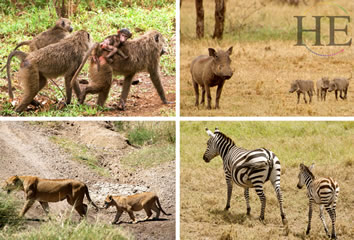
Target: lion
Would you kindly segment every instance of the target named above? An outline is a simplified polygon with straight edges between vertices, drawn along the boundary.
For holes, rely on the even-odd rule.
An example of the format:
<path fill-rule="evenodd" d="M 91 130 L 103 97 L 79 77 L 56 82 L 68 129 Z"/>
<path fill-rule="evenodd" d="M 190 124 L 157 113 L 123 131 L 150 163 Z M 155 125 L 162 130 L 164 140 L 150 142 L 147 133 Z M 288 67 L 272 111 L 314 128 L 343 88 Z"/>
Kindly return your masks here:
<path fill-rule="evenodd" d="M 29 209 L 34 203 L 37 199 L 41 205 L 46 214 L 50 213 L 49 212 L 49 202 L 56 202 L 61 201 L 66 199 L 69 204 L 72 205 L 79 214 L 82 217 L 86 216 L 87 210 L 87 205 L 82 202 L 86 193 L 87 200 L 96 208 L 96 212 L 99 209 L 90 198 L 87 186 L 83 183 L 79 181 L 70 179 L 45 179 L 34 176 L 16 176 L 11 177 L 6 180 L 2 190 L 7 191 L 8 195 L 12 190 L 20 190 L 24 191 L 26 198 L 26 202 L 22 210 L 19 214 L 22 218 Z"/>
<path fill-rule="evenodd" d="M 144 209 L 147 215 L 148 216 L 140 221 L 148 220 L 152 214 L 152 210 L 157 213 L 154 219 L 158 219 L 161 211 L 166 215 L 172 215 L 165 212 L 162 208 L 160 204 L 159 199 L 156 193 L 150 192 L 145 192 L 129 196 L 117 196 L 107 195 L 104 204 L 103 208 L 107 209 L 111 206 L 115 206 L 117 210 L 117 213 L 114 220 L 111 224 L 116 224 L 124 211 L 128 212 L 129 215 L 133 223 L 139 222 L 135 218 L 133 211 L 139 211 Z"/>

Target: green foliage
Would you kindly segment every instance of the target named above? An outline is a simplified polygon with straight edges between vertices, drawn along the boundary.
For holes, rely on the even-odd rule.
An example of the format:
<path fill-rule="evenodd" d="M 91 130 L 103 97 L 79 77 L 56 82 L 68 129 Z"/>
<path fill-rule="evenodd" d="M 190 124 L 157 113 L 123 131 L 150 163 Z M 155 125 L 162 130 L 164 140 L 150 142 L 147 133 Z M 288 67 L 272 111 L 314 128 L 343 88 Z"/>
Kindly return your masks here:
<path fill-rule="evenodd" d="M 21 207 L 21 204 L 12 197 L 4 192 L 0 191 L 0 230 L 4 228 L 5 225 L 12 227 L 16 227 L 22 223 L 23 219 L 18 216 L 18 209 L 22 208 Z M 0 240 L 1 238 L 1 233 L 0 235 Z"/>
<path fill-rule="evenodd" d="M 62 219 L 58 220 L 53 220 L 43 223 L 37 228 L 32 228 L 32 230 L 19 233 L 13 234 L 8 230 L 3 233 L 0 233 L 0 240 L 2 237 L 9 240 L 20 239 L 27 239 L 31 240 L 44 239 L 49 240 L 66 239 L 70 240 L 79 239 L 95 240 L 98 239 L 111 240 L 115 240 L 132 239 L 132 237 L 121 229 L 111 225 L 105 224 L 98 222 L 94 224 L 89 224 L 85 219 L 78 223 L 73 222 L 68 219 Z"/>
<path fill-rule="evenodd" d="M 175 122 L 114 122 L 115 127 L 116 131 L 122 132 L 126 132 L 128 140 L 132 144 L 141 146 L 147 144 L 152 145 L 150 144 L 162 143 L 167 142 L 165 143 L 175 144 L 176 137 L 175 136 Z"/>

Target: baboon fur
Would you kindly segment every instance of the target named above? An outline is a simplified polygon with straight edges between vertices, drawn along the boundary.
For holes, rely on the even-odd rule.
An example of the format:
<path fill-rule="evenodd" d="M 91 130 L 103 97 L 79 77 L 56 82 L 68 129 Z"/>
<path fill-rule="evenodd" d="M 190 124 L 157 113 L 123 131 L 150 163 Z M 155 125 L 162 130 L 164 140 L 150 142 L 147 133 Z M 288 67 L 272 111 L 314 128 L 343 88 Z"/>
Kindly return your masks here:
<path fill-rule="evenodd" d="M 47 46 L 51 44 L 59 42 L 59 41 L 68 36 L 73 29 L 71 25 L 71 21 L 69 19 L 63 18 L 59 18 L 56 22 L 55 26 L 39 34 L 32 39 L 33 40 L 24 41 L 18 44 L 13 51 L 17 50 L 20 47 L 24 45 L 29 45 L 30 48 L 30 52 L 34 51 Z M 2 71 L 9 63 L 10 65 L 11 58 L 8 58 L 7 63 L 1 70 Z"/>
<path fill-rule="evenodd" d="M 80 102 L 84 101 L 86 94 L 90 93 L 94 94 L 98 92 L 99 96 L 97 103 L 98 105 L 103 106 L 107 98 L 112 80 L 112 75 L 115 74 L 124 75 L 123 89 L 118 107 L 121 110 L 125 110 L 125 104 L 134 75 L 139 72 L 146 71 L 150 74 L 151 80 L 161 99 L 164 104 L 168 104 L 160 78 L 160 56 L 165 53 L 164 47 L 165 41 L 162 35 L 158 31 L 154 30 L 148 32 L 140 37 L 139 38 L 126 41 L 120 49 L 129 57 L 126 59 L 116 54 L 112 58 L 113 62 L 109 63 L 104 59 L 104 55 L 99 57 L 100 65 L 101 66 L 99 72 L 94 61 L 90 61 L 89 73 L 90 83 L 83 91 L 80 97 Z M 81 70 L 88 57 L 87 55 L 77 72 L 72 80 L 72 86 L 76 83 L 76 79 L 78 74 Z M 103 54 L 108 54 L 105 50 Z"/>
<path fill-rule="evenodd" d="M 21 66 L 18 74 L 19 78 L 23 85 L 24 89 L 24 93 L 20 103 L 14 111 L 20 112 L 24 111 L 28 105 L 32 102 L 37 93 L 47 84 L 47 78 L 56 78 L 60 76 L 65 76 L 66 98 L 67 105 L 71 102 L 72 92 L 70 81 L 75 73 L 91 45 L 91 39 L 90 34 L 85 31 L 81 30 L 74 33 L 70 36 L 56 43 L 27 54 L 20 51 L 14 51 L 12 55 L 21 57 Z M 78 98 L 80 95 L 80 90 L 79 85 L 77 82 L 73 87 Z M 11 85 L 10 72 L 10 66 L 7 67 L 9 85 Z"/>

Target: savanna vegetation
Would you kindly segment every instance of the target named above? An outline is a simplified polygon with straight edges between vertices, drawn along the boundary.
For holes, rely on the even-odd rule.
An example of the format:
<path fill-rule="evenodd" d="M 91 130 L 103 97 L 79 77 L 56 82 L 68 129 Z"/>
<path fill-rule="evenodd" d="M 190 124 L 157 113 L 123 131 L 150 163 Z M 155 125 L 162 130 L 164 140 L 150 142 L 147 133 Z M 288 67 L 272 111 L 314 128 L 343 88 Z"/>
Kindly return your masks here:
<path fill-rule="evenodd" d="M 339 0 L 331 3 L 323 1 L 307 1 L 307 6 L 301 0 L 298 7 L 277 1 L 261 0 L 245 1 L 230 0 L 226 2 L 225 22 L 223 40 L 217 40 L 212 38 L 214 30 L 214 14 L 215 4 L 214 0 L 204 0 L 204 7 L 204 38 L 198 39 L 196 35 L 196 13 L 194 0 L 184 0 L 181 9 L 180 84 L 181 94 L 181 116 L 353 116 L 353 111 L 354 92 L 351 79 L 348 94 L 348 99 L 336 101 L 333 93 L 327 93 L 327 102 L 318 101 L 315 93 L 312 104 L 304 104 L 302 97 L 300 104 L 296 104 L 296 93 L 289 94 L 290 82 L 297 79 L 311 80 L 315 82 L 321 78 L 327 76 L 331 79 L 335 77 L 341 77 L 350 78 L 354 67 L 353 47 L 320 46 L 314 46 L 315 33 L 304 33 L 304 41 L 312 50 L 319 54 L 330 55 L 343 49 L 344 51 L 334 56 L 328 57 L 323 57 L 312 53 L 303 46 L 294 46 L 297 42 L 297 21 L 294 16 L 307 16 L 304 20 L 304 29 L 315 29 L 314 15 L 331 16 L 347 16 L 354 11 L 354 5 L 352 1 Z M 208 47 L 227 50 L 230 46 L 234 46 L 231 66 L 235 71 L 233 77 L 225 82 L 220 102 L 220 109 L 208 110 L 204 106 L 194 107 L 195 96 L 190 71 L 190 64 L 195 57 L 201 55 L 208 55 Z M 335 23 L 338 28 L 348 27 L 348 36 L 343 32 L 336 32 L 335 41 L 339 43 L 344 43 L 349 41 L 352 35 L 352 25 L 343 19 L 338 19 Z M 321 22 L 321 42 L 326 46 L 329 42 L 329 18 L 323 18 Z M 211 90 L 213 105 L 215 100 L 216 87 Z"/>
<path fill-rule="evenodd" d="M 74 31 L 83 29 L 89 32 L 95 42 L 99 42 L 109 35 L 116 34 L 118 28 L 129 28 L 135 38 L 148 31 L 154 29 L 162 33 L 166 40 L 168 53 L 161 57 L 161 71 L 166 94 L 175 94 L 175 22 L 175 1 L 169 0 L 152 1 L 148 0 L 131 0 L 113 1 L 109 0 L 91 1 L 26 1 L 18 0 L 16 1 L 1 1 L 0 6 L 0 16 L 2 20 L 0 24 L 0 68 L 5 65 L 9 54 L 19 42 L 27 40 L 53 26 L 61 10 L 61 3 L 64 2 L 65 7 L 64 16 L 71 20 Z M 63 77 L 55 79 L 56 85 L 49 80 L 47 85 L 37 96 L 38 100 L 42 105 L 41 109 L 36 108 L 24 113 L 23 116 L 92 116 L 126 114 L 135 115 L 144 115 L 144 113 L 118 113 L 114 110 L 120 96 L 121 87 L 117 81 L 113 84 L 108 101 L 104 108 L 96 107 L 97 95 L 91 95 L 87 100 L 87 104 L 79 105 L 75 96 L 70 105 L 61 110 L 57 110 L 57 103 L 64 99 L 65 94 Z M 15 75 L 12 79 L 13 81 L 15 99 L 10 103 L 7 91 L 6 69 L 0 76 L 0 115 L 15 115 L 13 105 L 18 103 L 23 90 Z M 150 98 L 156 90 L 151 86 L 149 76 L 143 74 L 136 77 L 147 82 L 136 86 L 132 86 L 131 95 L 141 94 Z M 174 115 L 174 110 L 164 106 L 152 113 L 154 109 L 150 110 L 150 115 Z M 19 60 L 14 58 L 11 65 L 12 73 L 16 72 L 19 68 Z M 139 106 L 146 100 L 135 103 L 140 99 L 137 95 L 131 104 Z M 87 64 L 82 73 L 87 76 Z M 27 51 L 29 47 L 23 46 L 20 50 Z"/>
<path fill-rule="evenodd" d="M 352 224 L 354 220 L 353 209 L 354 198 L 352 192 L 354 153 L 353 145 L 354 123 L 350 122 L 214 122 L 181 122 L 181 144 L 180 148 L 181 164 L 181 194 L 180 198 L 181 212 L 181 239 L 323 239 L 327 239 L 319 215 L 319 208 L 315 205 L 312 220 L 311 234 L 307 237 L 305 233 L 308 221 L 308 200 L 305 189 L 297 189 L 298 176 L 300 163 L 307 165 L 315 163 L 313 172 L 315 176 L 335 178 L 341 187 L 337 204 L 337 213 L 336 228 L 339 239 L 353 239 L 354 235 Z M 230 211 L 224 211 L 226 200 L 226 186 L 221 157 L 217 157 L 209 163 L 204 162 L 202 158 L 209 138 L 205 131 L 205 126 L 212 130 L 216 127 L 222 132 L 233 139 L 236 145 L 248 149 L 264 147 L 274 152 L 281 161 L 281 188 L 283 192 L 284 208 L 289 224 L 289 232 L 287 236 L 282 225 L 278 203 L 274 190 L 270 182 L 265 183 L 265 194 L 267 198 L 265 216 L 265 225 L 258 220 L 260 212 L 260 201 L 254 190 L 250 188 L 251 217 L 246 216 L 246 205 L 242 188 L 234 185 Z M 330 221 L 327 212 L 325 216 L 328 225 Z"/>

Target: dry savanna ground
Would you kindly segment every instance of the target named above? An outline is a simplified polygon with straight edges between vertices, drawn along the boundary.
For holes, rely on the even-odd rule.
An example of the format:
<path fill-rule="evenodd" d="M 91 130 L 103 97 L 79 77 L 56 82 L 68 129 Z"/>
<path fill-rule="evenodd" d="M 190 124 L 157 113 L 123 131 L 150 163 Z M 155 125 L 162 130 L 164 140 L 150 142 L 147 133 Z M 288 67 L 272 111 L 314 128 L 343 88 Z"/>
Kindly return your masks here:
<path fill-rule="evenodd" d="M 350 77 L 353 71 L 354 65 L 353 47 L 311 47 L 314 42 L 314 33 L 304 34 L 304 40 L 315 52 L 323 54 L 330 54 L 345 49 L 343 53 L 330 57 L 321 57 L 311 53 L 304 47 L 294 46 L 296 42 L 297 23 L 294 16 L 301 15 L 306 16 L 304 23 L 304 29 L 314 28 L 314 19 L 310 16 L 319 15 L 347 15 L 342 9 L 336 6 L 324 3 L 315 5 L 310 0 L 308 6 L 301 4 L 298 8 L 269 1 L 239 1 L 233 0 L 227 1 L 226 10 L 225 32 L 223 41 L 213 40 L 210 36 L 212 35 L 214 26 L 214 1 L 209 0 L 204 2 L 205 16 L 205 38 L 200 40 L 195 39 L 195 10 L 194 1 L 183 1 L 181 12 L 180 82 L 181 106 L 181 116 L 354 116 L 354 88 L 352 79 L 350 82 L 347 100 L 335 100 L 334 93 L 328 93 L 326 102 L 318 101 L 315 95 L 312 104 L 305 104 L 301 95 L 300 104 L 296 104 L 297 98 L 296 93 L 289 94 L 290 82 L 297 79 L 311 80 L 315 82 L 322 77 L 327 76 L 331 78 L 338 77 Z M 231 66 L 235 71 L 233 77 L 225 83 L 220 102 L 221 109 L 206 110 L 206 106 L 195 107 L 195 96 L 190 71 L 190 64 L 195 57 L 201 55 L 207 55 L 209 47 L 225 50 L 231 46 L 235 47 L 231 56 L 232 62 Z M 352 35 L 352 25 L 347 23 L 348 27 L 348 36 L 341 32 L 336 33 L 336 42 L 343 43 L 349 41 Z M 335 2 L 349 13 L 354 12 L 354 1 L 339 0 Z M 322 44 L 328 44 L 328 19 L 322 18 Z M 212 107 L 215 106 L 216 87 L 211 89 Z M 346 23 L 340 20 L 336 20 L 337 28 L 344 28 Z"/>
<path fill-rule="evenodd" d="M 354 201 L 352 183 L 354 179 L 353 174 L 354 151 L 353 146 L 354 123 L 350 122 L 181 122 L 181 178 L 180 210 L 181 218 L 180 232 L 181 239 L 258 239 L 262 236 L 262 239 L 327 239 L 320 219 L 318 206 L 314 206 L 311 234 L 307 237 L 305 233 L 308 221 L 308 200 L 305 189 L 297 190 L 299 163 L 309 164 L 316 163 L 313 172 L 315 176 L 330 177 L 336 179 L 340 186 L 339 198 L 337 204 L 337 216 L 336 227 L 338 239 L 354 239 L 353 219 Z M 243 189 L 234 184 L 230 211 L 224 211 L 226 203 L 226 186 L 221 157 L 217 157 L 209 163 L 205 163 L 202 158 L 205 150 L 208 137 L 204 130 L 205 126 L 213 130 L 216 125 L 221 131 L 233 139 L 236 145 L 249 149 L 264 147 L 274 152 L 280 160 L 282 168 L 281 173 L 281 186 L 284 202 L 284 208 L 289 224 L 289 232 L 287 236 L 282 225 L 278 203 L 274 190 L 270 182 L 265 183 L 265 194 L 267 198 L 265 214 L 265 225 L 258 220 L 260 212 L 260 201 L 254 190 L 250 188 L 251 217 L 246 216 L 246 204 L 243 195 Z M 326 212 L 325 217 L 328 226 L 330 219 Z"/>

